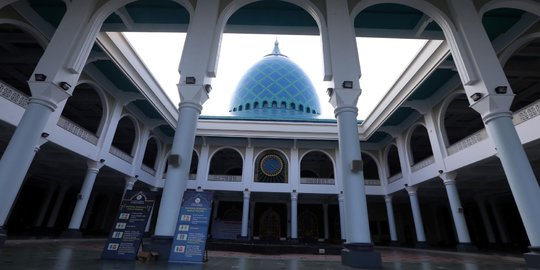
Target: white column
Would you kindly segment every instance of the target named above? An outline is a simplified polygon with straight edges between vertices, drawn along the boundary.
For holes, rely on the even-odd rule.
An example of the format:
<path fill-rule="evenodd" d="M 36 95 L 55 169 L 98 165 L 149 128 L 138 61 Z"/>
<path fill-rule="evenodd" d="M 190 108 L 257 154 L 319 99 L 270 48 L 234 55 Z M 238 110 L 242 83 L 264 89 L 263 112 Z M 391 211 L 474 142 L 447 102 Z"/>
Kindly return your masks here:
<path fill-rule="evenodd" d="M 95 161 L 88 161 L 86 166 L 88 166 L 86 175 L 80 191 L 77 197 L 77 202 L 70 221 L 68 228 L 70 230 L 79 231 L 80 227 L 88 202 L 89 198 L 91 194 L 96 177 L 99 171 L 103 164 Z"/>
<path fill-rule="evenodd" d="M 60 210 L 64 200 L 66 193 L 69 188 L 69 185 L 61 185 L 55 201 L 55 203 L 52 210 L 47 223 L 47 228 L 54 228 Z"/>
<path fill-rule="evenodd" d="M 212 79 L 208 73 L 208 63 L 211 62 L 213 43 L 218 41 L 213 39 L 219 8 L 219 3 L 215 1 L 202 1 L 197 3 L 195 10 L 190 18 L 190 23 L 180 63 L 181 77 L 178 86 L 180 97 L 179 113 L 178 122 L 170 155 L 178 155 L 180 164 L 169 164 L 168 170 L 162 197 L 155 232 L 156 240 L 161 237 L 166 241 L 170 241 L 174 233 L 177 219 L 183 197 L 183 193 L 186 189 L 196 132 L 197 122 L 202 109 L 202 105 L 209 98 L 208 93 L 211 89 L 209 85 Z M 164 243 L 160 248 L 168 245 L 170 250 L 170 243 Z"/>
<path fill-rule="evenodd" d="M 154 205 L 151 210 L 149 214 L 148 220 L 145 229 L 145 233 L 148 233 L 150 230 L 152 219 L 155 207 L 157 207 L 156 206 L 155 202 Z M 158 188 L 156 187 L 151 187 L 150 190 L 154 192 L 157 192 L 158 190 Z"/>
<path fill-rule="evenodd" d="M 254 150 L 253 146 L 249 143 L 245 149 L 245 157 L 243 162 L 242 175 L 242 184 L 244 188 L 250 189 L 252 183 L 254 179 L 254 171 L 253 167 L 254 161 Z"/>
<path fill-rule="evenodd" d="M 491 201 L 491 206 L 494 217 L 502 244 L 506 245 L 510 243 L 509 236 L 505 225 L 505 221 L 503 217 L 499 208 L 496 204 L 495 201 Z"/>
<path fill-rule="evenodd" d="M 391 242 L 393 243 L 397 243 L 398 241 L 395 221 L 393 208 L 392 201 L 392 195 L 386 195 L 385 198 L 386 207 L 388 220 L 390 234 Z"/>
<path fill-rule="evenodd" d="M 243 193 L 243 207 L 242 216 L 241 233 L 240 237 L 247 240 L 248 232 L 249 210 L 250 202 L 250 191 L 246 190 Z"/>
<path fill-rule="evenodd" d="M 252 201 L 251 200 L 250 205 L 249 216 L 252 217 L 249 221 L 249 227 L 253 229 L 249 230 L 248 229 L 249 238 L 252 239 L 253 239 L 253 236 L 254 216 L 255 218 L 254 214 L 256 202 Z"/>
<path fill-rule="evenodd" d="M 476 101 L 469 99 L 472 108 L 481 114 L 488 134 L 492 140 L 503 168 L 532 248 L 540 251 L 540 191 L 540 187 L 531 166 L 512 121 L 512 113 L 509 109 L 514 95 L 495 51 L 482 24 L 481 17 L 473 3 L 467 0 L 458 0 L 454 1 L 448 1 L 458 32 L 463 38 L 462 50 L 470 53 L 467 60 L 472 63 L 470 69 L 477 71 L 477 83 L 463 83 L 468 97 L 475 93 L 479 93 L 482 97 Z M 533 267 L 540 267 L 540 252 L 536 251 L 537 263 Z M 506 93 L 497 93 L 495 89 L 501 87 L 506 88 Z"/>
<path fill-rule="evenodd" d="M 294 190 L 291 194 L 291 239 L 294 240 L 298 239 L 298 220 L 297 222 L 298 217 L 297 206 L 298 195 Z"/>
<path fill-rule="evenodd" d="M 199 156 L 196 179 L 196 187 L 201 187 L 204 189 L 206 181 L 207 181 L 208 177 L 208 169 L 210 161 L 209 158 L 209 145 L 205 142 L 204 142 L 201 148 Z"/>
<path fill-rule="evenodd" d="M 421 213 L 419 204 L 417 196 L 417 187 L 415 186 L 407 186 L 406 189 L 409 195 L 410 202 L 414 221 L 417 240 L 417 247 L 422 247 L 426 244 L 426 240 L 424 228 Z"/>
<path fill-rule="evenodd" d="M 340 226 L 341 236 L 341 240 L 346 241 L 346 233 L 345 212 L 344 197 L 343 193 L 340 193 L 338 196 L 338 201 L 340 220 Z"/>
<path fill-rule="evenodd" d="M 493 229 L 487 210 L 485 201 L 483 198 L 479 198 L 476 200 L 479 208 L 482 219 L 487 237 L 490 244 L 495 244 L 496 242 L 495 235 Z"/>
<path fill-rule="evenodd" d="M 71 220 L 69 223 L 68 230 L 73 230 L 77 231 L 80 229 L 83 216 L 85 211 L 88 204 L 88 200 L 92 191 L 96 177 L 103 164 L 95 161 L 88 161 L 88 167 L 86 170 L 86 174 L 81 190 L 77 196 L 77 204 L 75 204 L 75 208 L 71 216 Z"/>
<path fill-rule="evenodd" d="M 287 238 L 291 239 L 291 203 L 289 202 L 286 203 L 287 225 Z"/>
<path fill-rule="evenodd" d="M 34 223 L 34 227 L 40 228 L 43 223 L 46 214 L 55 191 L 58 185 L 54 184 L 47 189 L 47 193 L 46 196 L 39 207 L 40 207 L 40 210 L 38 215 Z"/>
<path fill-rule="evenodd" d="M 214 208 L 213 206 L 212 221 L 213 221 L 217 219 L 218 213 L 220 202 L 220 200 L 218 199 L 214 199 L 213 202 Z"/>
<path fill-rule="evenodd" d="M 123 199 L 127 191 L 133 190 L 133 188 L 137 180 L 137 178 L 135 177 L 131 177 L 129 176 L 124 178 L 125 182 L 122 198 Z"/>
<path fill-rule="evenodd" d="M 459 244 L 471 245 L 470 237 L 463 210 L 460 200 L 457 188 L 455 179 L 456 177 L 456 173 L 445 173 L 440 175 L 440 178 L 443 180 L 446 190 L 455 227 L 458 238 Z"/>
<path fill-rule="evenodd" d="M 329 239 L 329 229 L 328 212 L 328 205 L 329 204 L 325 203 L 323 205 L 323 217 L 324 235 L 324 239 L 327 240 Z"/>
<path fill-rule="evenodd" d="M 0 160 L 0 196 L 0 229 L 6 224 L 8 216 L 23 183 L 26 174 L 32 162 L 36 152 L 36 145 L 38 145 L 43 130 L 52 112 L 57 108 L 56 101 L 44 96 L 42 97 L 31 97 L 25 111 Z M 58 87 L 54 85 L 50 88 Z"/>
<path fill-rule="evenodd" d="M 94 191 L 90 197 L 88 204 L 87 209 L 85 212 L 81 226 L 81 229 L 86 229 L 88 225 L 89 220 L 94 210 L 95 203 L 97 196 L 96 192 L 95 193 Z"/>
<path fill-rule="evenodd" d="M 300 178 L 300 165 L 298 149 L 296 146 L 296 141 L 295 141 L 293 146 L 290 151 L 290 156 L 289 177 L 289 181 L 291 189 L 295 190 L 299 190 Z"/>

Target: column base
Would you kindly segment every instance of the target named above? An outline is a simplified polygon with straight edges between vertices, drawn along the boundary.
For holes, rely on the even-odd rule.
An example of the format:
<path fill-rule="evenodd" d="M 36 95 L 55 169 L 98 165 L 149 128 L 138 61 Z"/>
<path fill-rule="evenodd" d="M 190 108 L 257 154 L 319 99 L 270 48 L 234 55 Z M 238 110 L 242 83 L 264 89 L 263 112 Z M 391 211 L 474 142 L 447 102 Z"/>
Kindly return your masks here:
<path fill-rule="evenodd" d="M 399 247 L 400 245 L 401 244 L 397 241 L 391 241 L 389 245 L 389 246 L 394 247 Z"/>
<path fill-rule="evenodd" d="M 430 245 L 425 241 L 418 241 L 417 243 L 416 241 L 415 248 L 420 249 L 426 249 L 430 248 Z"/>
<path fill-rule="evenodd" d="M 238 235 L 237 238 L 237 240 L 246 241 L 250 240 L 249 239 L 248 236 L 244 236 Z"/>
<path fill-rule="evenodd" d="M 341 252 L 341 260 L 342 264 L 348 266 L 356 268 L 363 268 L 382 269 L 382 263 L 381 256 L 379 252 L 373 250 L 373 245 L 369 243 L 346 243 L 343 248 Z"/>
<path fill-rule="evenodd" d="M 478 250 L 476 246 L 471 243 L 460 243 L 456 246 L 456 250 L 459 252 L 477 252 Z"/>
<path fill-rule="evenodd" d="M 74 229 L 69 229 L 61 233 L 60 238 L 82 238 L 82 234 L 80 230 Z"/>
<path fill-rule="evenodd" d="M 4 245 L 7 237 L 7 231 L 2 228 L 4 227 L 0 226 L 0 247 L 1 249 Z"/>
<path fill-rule="evenodd" d="M 525 261 L 528 268 L 540 269 L 540 247 L 530 247 L 528 248 L 532 251 L 531 252 L 525 253 L 524 256 Z"/>
<path fill-rule="evenodd" d="M 161 236 L 155 235 L 150 238 L 151 239 L 150 243 L 148 247 L 145 247 L 145 251 L 150 251 L 157 252 L 158 254 L 156 261 L 168 261 L 173 240 L 173 236 Z"/>

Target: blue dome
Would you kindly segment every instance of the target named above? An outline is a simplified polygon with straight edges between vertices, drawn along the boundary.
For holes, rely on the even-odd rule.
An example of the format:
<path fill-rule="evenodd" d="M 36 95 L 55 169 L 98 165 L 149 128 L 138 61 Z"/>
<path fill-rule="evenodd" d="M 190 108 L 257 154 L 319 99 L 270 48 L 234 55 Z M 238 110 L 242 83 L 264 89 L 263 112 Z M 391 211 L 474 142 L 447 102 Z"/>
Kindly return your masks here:
<path fill-rule="evenodd" d="M 319 101 L 313 85 L 303 70 L 286 56 L 280 53 L 277 40 L 274 49 L 272 53 L 266 56 L 247 71 L 240 81 L 233 96 L 230 106 L 230 110 L 231 114 L 239 116 L 261 118 L 316 118 L 321 113 Z"/>

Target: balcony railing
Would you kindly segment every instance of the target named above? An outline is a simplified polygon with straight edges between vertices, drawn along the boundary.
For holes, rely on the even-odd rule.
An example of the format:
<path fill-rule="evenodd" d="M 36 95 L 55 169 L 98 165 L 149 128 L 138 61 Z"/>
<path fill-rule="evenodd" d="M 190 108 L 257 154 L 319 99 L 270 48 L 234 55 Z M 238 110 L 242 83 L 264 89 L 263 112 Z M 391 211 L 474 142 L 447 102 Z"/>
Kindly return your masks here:
<path fill-rule="evenodd" d="M 1 81 L 0 82 L 0 96 L 1 96 L 15 104 L 23 108 L 27 108 L 29 98 L 26 95 L 10 86 Z"/>
<path fill-rule="evenodd" d="M 395 174 L 389 177 L 388 179 L 388 183 L 391 183 L 395 182 L 403 177 L 402 173 L 401 172 L 396 174 Z"/>
<path fill-rule="evenodd" d="M 334 185 L 335 183 L 335 179 L 333 178 L 300 178 L 300 183 L 303 184 L 307 184 L 324 185 Z"/>
<path fill-rule="evenodd" d="M 119 149 L 111 145 L 109 153 L 131 164 L 133 160 L 133 157 Z"/>
<path fill-rule="evenodd" d="M 433 156 L 432 156 L 418 162 L 411 167 L 411 171 L 414 172 L 415 172 L 424 168 L 436 162 Z"/>
<path fill-rule="evenodd" d="M 366 186 L 379 186 L 381 185 L 381 181 L 378 179 L 365 179 L 364 181 Z"/>
<path fill-rule="evenodd" d="M 97 145 L 98 139 L 98 137 L 91 132 L 78 125 L 63 117 L 60 117 L 57 123 L 58 126 L 67 131 L 73 134 L 78 137 L 83 139 L 95 145 Z"/>
<path fill-rule="evenodd" d="M 141 164 L 141 169 L 146 172 L 150 174 L 151 175 L 155 175 L 155 173 L 156 173 L 154 169 L 144 164 Z"/>
<path fill-rule="evenodd" d="M 208 175 L 208 181 L 214 181 L 233 182 L 241 182 L 242 180 L 242 176 L 240 175 Z"/>
<path fill-rule="evenodd" d="M 447 151 L 448 155 L 452 155 L 458 152 L 474 145 L 488 138 L 487 133 L 485 129 L 482 129 L 467 137 L 455 143 L 449 147 L 448 146 Z"/>

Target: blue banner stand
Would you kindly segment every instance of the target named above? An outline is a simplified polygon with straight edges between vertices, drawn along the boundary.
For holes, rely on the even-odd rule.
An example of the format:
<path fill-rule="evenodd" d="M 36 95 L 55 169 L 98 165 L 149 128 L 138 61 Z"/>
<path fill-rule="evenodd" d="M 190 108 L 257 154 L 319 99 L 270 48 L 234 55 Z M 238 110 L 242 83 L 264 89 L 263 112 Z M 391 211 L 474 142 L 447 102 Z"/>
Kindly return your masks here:
<path fill-rule="evenodd" d="M 136 191 L 128 190 L 125 194 L 119 209 L 116 220 L 111 231 L 107 242 L 101 254 L 101 259 L 122 260 L 135 260 L 137 256 L 147 222 L 150 214 L 155 202 L 156 192 L 148 191 Z"/>
<path fill-rule="evenodd" d="M 210 191 L 191 191 L 189 190 L 184 192 L 182 204 L 178 218 L 175 232 L 169 258 L 169 262 L 173 262 L 178 263 L 182 262 L 201 263 L 205 261 L 206 247 L 206 243 L 211 214 L 213 193 Z"/>

